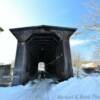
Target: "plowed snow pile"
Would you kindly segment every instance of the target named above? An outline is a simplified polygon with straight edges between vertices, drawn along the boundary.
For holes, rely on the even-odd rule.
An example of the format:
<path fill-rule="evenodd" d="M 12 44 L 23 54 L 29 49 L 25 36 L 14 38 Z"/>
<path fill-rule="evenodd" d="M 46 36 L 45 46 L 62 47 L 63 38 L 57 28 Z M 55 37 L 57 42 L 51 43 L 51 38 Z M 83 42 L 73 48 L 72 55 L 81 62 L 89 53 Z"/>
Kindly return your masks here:
<path fill-rule="evenodd" d="M 52 81 L 53 80 L 47 79 L 41 81 L 37 81 L 34 85 L 33 83 L 32 85 L 30 81 L 27 85 L 23 86 L 22 85 L 11 87 L 0 87 L 0 100 L 100 100 L 100 76 L 93 76 L 95 77 L 91 76 L 93 77 L 79 78 L 77 78 L 75 77 L 65 81 L 58 84 L 53 84 Z"/>

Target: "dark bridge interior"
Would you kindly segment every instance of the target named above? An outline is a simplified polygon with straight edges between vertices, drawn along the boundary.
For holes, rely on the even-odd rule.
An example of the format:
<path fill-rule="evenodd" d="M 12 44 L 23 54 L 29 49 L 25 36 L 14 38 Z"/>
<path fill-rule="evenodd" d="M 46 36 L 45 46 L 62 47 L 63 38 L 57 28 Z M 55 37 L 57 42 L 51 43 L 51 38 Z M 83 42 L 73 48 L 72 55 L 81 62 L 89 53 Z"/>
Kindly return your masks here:
<path fill-rule="evenodd" d="M 59 65 L 61 65 L 61 58 L 62 58 L 61 56 L 63 55 L 61 51 L 61 44 L 60 46 L 61 41 L 59 37 L 54 33 L 44 33 L 40 34 L 42 33 L 36 33 L 38 34 L 33 34 L 29 40 L 27 42 L 28 49 L 29 55 L 29 62 L 30 66 L 29 64 L 30 67 L 28 67 L 28 72 L 30 72 L 29 75 L 31 77 L 35 77 L 33 76 L 37 73 L 38 69 L 38 63 L 41 62 L 45 62 L 46 66 L 46 71 L 52 75 L 52 76 L 57 77 L 57 75 L 58 75 L 56 70 L 59 69 L 59 66 L 57 66 L 59 60 Z"/>

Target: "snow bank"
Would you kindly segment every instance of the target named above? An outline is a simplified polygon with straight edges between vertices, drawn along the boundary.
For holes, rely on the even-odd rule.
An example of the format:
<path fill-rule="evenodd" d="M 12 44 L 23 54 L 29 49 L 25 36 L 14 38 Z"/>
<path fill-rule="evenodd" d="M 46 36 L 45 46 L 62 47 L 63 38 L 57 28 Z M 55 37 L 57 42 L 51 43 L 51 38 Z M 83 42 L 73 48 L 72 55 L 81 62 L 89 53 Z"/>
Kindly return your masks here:
<path fill-rule="evenodd" d="M 100 77 L 92 77 L 94 78 L 90 77 L 88 77 L 80 79 L 74 78 L 69 79 L 71 80 L 65 81 L 59 84 L 52 88 L 51 95 L 52 95 L 50 99 L 51 100 L 53 100 L 53 97 L 55 98 L 54 100 L 100 100 L 100 86 L 99 88 L 100 82 Z"/>
<path fill-rule="evenodd" d="M 35 82 L 35 84 L 33 84 L 30 82 L 25 86 L 23 86 L 19 85 L 21 86 L 7 87 L 5 88 L 1 87 L 0 90 L 0 100 L 49 100 L 47 99 L 49 94 L 48 93 L 48 92 L 50 89 L 52 85 L 51 82 L 53 81 L 49 79 L 45 79 L 47 80 L 43 80 Z"/>
<path fill-rule="evenodd" d="M 75 77 L 63 82 L 62 82 L 58 84 L 51 84 L 52 80 L 48 79 L 40 81 L 37 81 L 33 86 L 30 81 L 30 83 L 29 83 L 25 86 L 21 86 L 21 85 L 19 86 L 3 88 L 2 86 L 0 89 L 0 100 L 100 100 L 100 76 L 96 76 L 92 77 L 88 76 L 90 77 L 82 78 L 78 78 L 78 79 Z"/>

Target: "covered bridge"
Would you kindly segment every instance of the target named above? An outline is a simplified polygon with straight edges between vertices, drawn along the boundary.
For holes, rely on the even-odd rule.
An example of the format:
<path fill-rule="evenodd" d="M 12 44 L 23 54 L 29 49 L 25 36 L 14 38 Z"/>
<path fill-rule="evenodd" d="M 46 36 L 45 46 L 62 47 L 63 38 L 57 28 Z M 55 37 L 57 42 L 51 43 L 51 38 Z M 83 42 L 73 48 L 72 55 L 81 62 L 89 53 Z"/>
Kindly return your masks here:
<path fill-rule="evenodd" d="M 70 36 L 77 30 L 74 28 L 70 28 L 54 26 L 40 25 L 42 26 L 37 26 L 18 28 L 10 29 L 10 30 L 17 39 L 18 41 L 16 57 L 15 63 L 14 74 L 12 85 L 25 84 L 37 73 L 38 69 L 37 67 L 39 62 L 45 62 L 46 71 L 51 74 L 51 75 L 55 77 L 60 81 L 62 81 L 69 78 L 73 76 L 73 75 L 71 60 L 70 48 L 69 41 Z"/>

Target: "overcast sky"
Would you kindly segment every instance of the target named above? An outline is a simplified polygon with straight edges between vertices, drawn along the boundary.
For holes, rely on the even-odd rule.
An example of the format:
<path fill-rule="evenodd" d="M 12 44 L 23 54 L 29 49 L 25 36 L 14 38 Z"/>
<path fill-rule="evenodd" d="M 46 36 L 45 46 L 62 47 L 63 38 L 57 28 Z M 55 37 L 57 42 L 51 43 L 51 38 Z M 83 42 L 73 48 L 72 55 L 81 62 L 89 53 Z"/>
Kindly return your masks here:
<path fill-rule="evenodd" d="M 11 63 L 15 58 L 17 41 L 13 35 L 9 32 L 9 28 L 22 27 L 26 26 L 43 25 L 43 24 L 48 25 L 52 25 L 70 27 L 74 27 L 80 29 L 79 25 L 81 24 L 82 20 L 82 14 L 83 16 L 85 12 L 86 14 L 86 10 L 83 5 L 84 1 L 85 2 L 89 0 L 0 0 L 0 26 L 2 26 L 3 27 L 5 31 L 1 33 L 0 34 L 0 63 Z M 88 38 L 83 35 L 84 36 L 79 36 L 78 38 L 70 39 L 71 47 L 77 50 L 83 54 L 83 55 L 87 55 L 88 53 L 87 59 L 91 59 L 92 50 L 88 46 L 90 40 L 88 40 Z"/>

